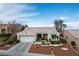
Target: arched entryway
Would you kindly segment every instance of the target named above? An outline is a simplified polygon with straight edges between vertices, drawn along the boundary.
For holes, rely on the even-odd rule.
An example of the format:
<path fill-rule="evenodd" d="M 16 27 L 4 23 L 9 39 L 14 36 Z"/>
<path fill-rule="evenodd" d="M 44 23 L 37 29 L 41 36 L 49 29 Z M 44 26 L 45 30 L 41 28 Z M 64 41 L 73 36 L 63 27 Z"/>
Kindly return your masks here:
<path fill-rule="evenodd" d="M 5 34 L 6 32 L 6 30 L 5 29 L 1 29 L 1 34 Z"/>

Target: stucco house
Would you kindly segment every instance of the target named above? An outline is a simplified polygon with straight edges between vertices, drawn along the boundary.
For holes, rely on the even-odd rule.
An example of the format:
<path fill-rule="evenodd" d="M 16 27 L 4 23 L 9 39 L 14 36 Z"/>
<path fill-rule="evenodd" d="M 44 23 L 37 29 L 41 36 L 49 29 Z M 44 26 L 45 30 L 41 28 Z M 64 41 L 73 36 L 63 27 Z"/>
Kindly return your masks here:
<path fill-rule="evenodd" d="M 66 40 L 70 43 L 72 42 L 70 41 L 75 41 L 79 51 L 79 29 L 68 29 L 70 30 L 66 30 L 64 34 L 65 34 Z"/>
<path fill-rule="evenodd" d="M 21 30 L 21 29 L 19 25 L 20 24 L 0 24 L 0 34 L 9 34 L 13 32 L 17 32 Z"/>
<path fill-rule="evenodd" d="M 18 40 L 20 40 L 22 42 L 32 42 L 36 41 L 36 39 L 40 37 L 41 39 L 41 37 L 49 39 L 51 39 L 51 35 L 55 34 L 58 35 L 60 34 L 56 31 L 55 27 L 27 27 L 22 31 L 17 33 Z"/>
<path fill-rule="evenodd" d="M 75 41 L 79 40 L 79 29 L 68 29 L 70 30 L 66 30 L 64 33 L 65 37 L 69 40 L 67 41 Z"/>

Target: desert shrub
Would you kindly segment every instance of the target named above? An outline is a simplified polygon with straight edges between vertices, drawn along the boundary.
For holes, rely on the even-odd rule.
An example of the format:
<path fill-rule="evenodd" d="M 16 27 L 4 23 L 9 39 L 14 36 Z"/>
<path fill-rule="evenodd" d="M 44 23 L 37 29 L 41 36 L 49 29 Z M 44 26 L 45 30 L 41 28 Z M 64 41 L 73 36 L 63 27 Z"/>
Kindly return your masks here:
<path fill-rule="evenodd" d="M 60 41 L 56 41 L 56 44 L 60 44 L 61 42 Z"/>
<path fill-rule="evenodd" d="M 64 36 L 61 32 L 60 37 L 64 37 Z"/>
<path fill-rule="evenodd" d="M 21 40 L 16 40 L 16 43 L 19 43 L 20 41 Z"/>
<path fill-rule="evenodd" d="M 47 41 L 48 43 L 48 39 L 44 39 Z"/>
<path fill-rule="evenodd" d="M 49 39 L 49 42 L 51 42 L 51 39 Z"/>
<path fill-rule="evenodd" d="M 68 42 L 64 39 L 60 39 L 61 43 L 66 44 Z"/>
<path fill-rule="evenodd" d="M 51 41 L 51 44 L 56 44 L 56 41 Z"/>
<path fill-rule="evenodd" d="M 42 45 L 45 45 L 45 40 L 42 40 Z"/>
<path fill-rule="evenodd" d="M 75 41 L 71 41 L 71 44 L 74 49 L 76 49 L 76 42 Z"/>
<path fill-rule="evenodd" d="M 49 43 L 46 44 L 49 45 Z"/>
<path fill-rule="evenodd" d="M 47 40 L 45 38 L 41 38 L 41 40 Z"/>
<path fill-rule="evenodd" d="M 11 34 L 0 34 L 0 37 L 6 37 L 11 36 Z"/>
<path fill-rule="evenodd" d="M 6 42 L 9 38 L 10 37 L 5 37 L 7 38 L 3 39 L 3 42 Z"/>
<path fill-rule="evenodd" d="M 62 42 L 58 41 L 51 41 L 51 44 L 60 44 Z"/>
<path fill-rule="evenodd" d="M 41 38 L 37 38 L 36 41 L 39 42 L 41 41 Z"/>
<path fill-rule="evenodd" d="M 54 35 L 51 35 L 52 39 L 54 39 L 58 36 L 56 34 L 52 34 Z"/>
<path fill-rule="evenodd" d="M 73 46 L 77 46 L 76 45 L 75 41 L 71 41 L 71 45 Z"/>
<path fill-rule="evenodd" d="M 11 41 L 8 41 L 7 45 L 8 44 L 13 44 L 15 42 Z"/>

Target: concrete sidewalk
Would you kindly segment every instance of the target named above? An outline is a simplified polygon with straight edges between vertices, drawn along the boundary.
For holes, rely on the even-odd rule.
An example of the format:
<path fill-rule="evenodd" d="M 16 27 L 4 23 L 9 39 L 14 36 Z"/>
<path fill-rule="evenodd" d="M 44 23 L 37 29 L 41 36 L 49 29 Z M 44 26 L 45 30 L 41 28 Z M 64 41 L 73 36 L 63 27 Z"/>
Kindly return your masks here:
<path fill-rule="evenodd" d="M 37 53 L 28 53 L 27 56 L 56 56 L 54 54 L 52 55 L 41 54 Z"/>

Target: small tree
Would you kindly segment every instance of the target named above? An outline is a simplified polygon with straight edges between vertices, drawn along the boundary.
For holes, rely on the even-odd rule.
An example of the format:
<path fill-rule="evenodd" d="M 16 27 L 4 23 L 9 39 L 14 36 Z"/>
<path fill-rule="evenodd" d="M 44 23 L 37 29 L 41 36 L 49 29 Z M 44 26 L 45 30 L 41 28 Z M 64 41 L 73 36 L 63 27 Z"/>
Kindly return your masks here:
<path fill-rule="evenodd" d="M 25 27 L 28 27 L 28 25 L 21 25 L 22 28 L 21 31 L 25 29 Z"/>
<path fill-rule="evenodd" d="M 58 33 L 59 31 L 60 35 L 60 38 L 63 39 L 62 36 L 65 36 L 63 35 L 64 31 L 64 29 L 68 26 L 62 22 L 64 21 L 60 19 L 58 20 L 56 20 L 54 21 L 55 27 Z"/>
<path fill-rule="evenodd" d="M 28 25 L 25 25 L 25 27 L 28 27 Z"/>

